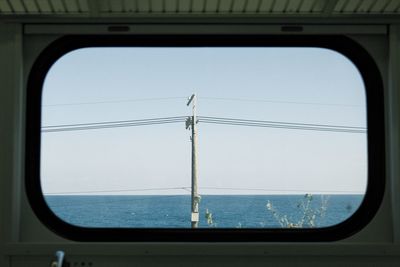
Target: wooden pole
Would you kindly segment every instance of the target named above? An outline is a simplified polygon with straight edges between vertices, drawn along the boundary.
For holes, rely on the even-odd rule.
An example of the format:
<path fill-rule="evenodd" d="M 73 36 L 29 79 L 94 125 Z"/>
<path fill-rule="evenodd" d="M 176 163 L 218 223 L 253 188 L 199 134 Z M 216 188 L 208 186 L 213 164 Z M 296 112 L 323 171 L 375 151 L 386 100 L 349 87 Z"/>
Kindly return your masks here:
<path fill-rule="evenodd" d="M 187 105 L 192 104 L 192 117 L 188 119 L 191 120 L 187 124 L 188 126 L 190 122 L 192 133 L 191 139 L 192 147 L 192 153 L 191 184 L 191 224 L 192 228 L 197 228 L 199 221 L 199 207 L 200 197 L 198 194 L 198 186 L 197 157 L 197 120 L 196 111 L 197 99 L 194 93 L 189 99 Z"/>

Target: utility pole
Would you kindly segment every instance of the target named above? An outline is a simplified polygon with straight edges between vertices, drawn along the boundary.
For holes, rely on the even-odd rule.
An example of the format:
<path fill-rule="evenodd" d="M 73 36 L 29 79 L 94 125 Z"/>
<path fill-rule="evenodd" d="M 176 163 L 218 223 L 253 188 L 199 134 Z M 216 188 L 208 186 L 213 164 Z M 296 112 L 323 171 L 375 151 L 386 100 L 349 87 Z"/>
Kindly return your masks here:
<path fill-rule="evenodd" d="M 197 190 L 198 189 L 197 180 L 197 138 L 197 123 L 198 123 L 196 115 L 196 109 L 197 99 L 195 94 L 191 94 L 193 95 L 188 99 L 187 107 L 192 103 L 192 116 L 187 118 L 186 123 L 186 129 L 191 128 L 192 134 L 191 138 L 192 148 L 192 158 L 191 179 L 192 177 L 191 186 L 191 228 L 198 228 L 199 218 L 199 207 L 200 197 Z"/>

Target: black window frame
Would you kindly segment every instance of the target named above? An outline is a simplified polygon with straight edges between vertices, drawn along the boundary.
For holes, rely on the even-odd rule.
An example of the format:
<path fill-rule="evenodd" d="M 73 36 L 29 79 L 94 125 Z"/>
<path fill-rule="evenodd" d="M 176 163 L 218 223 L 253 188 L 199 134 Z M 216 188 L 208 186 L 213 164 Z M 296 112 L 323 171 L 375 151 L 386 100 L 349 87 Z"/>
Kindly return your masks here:
<path fill-rule="evenodd" d="M 77 241 L 129 241 L 133 242 L 137 241 L 220 242 L 269 242 L 273 241 L 286 242 L 331 241 L 341 240 L 356 233 L 365 227 L 373 218 L 381 205 L 385 188 L 385 135 L 384 112 L 384 88 L 380 72 L 374 60 L 365 48 L 347 36 L 341 35 L 208 35 L 194 34 L 192 35 L 74 35 L 64 36 L 54 41 L 41 52 L 32 66 L 28 79 L 27 86 L 25 148 L 25 187 L 27 196 L 32 209 L 41 222 L 51 230 L 62 237 Z M 90 47 L 302 47 L 325 48 L 338 52 L 348 58 L 358 69 L 364 81 L 366 93 L 367 117 L 368 180 L 365 196 L 359 208 L 348 219 L 332 226 L 321 228 L 312 228 L 290 229 L 283 228 L 249 229 L 233 229 L 215 228 L 211 229 L 169 228 L 93 228 L 76 226 L 68 223 L 56 216 L 46 203 L 41 187 L 40 168 L 42 89 L 47 72 L 56 61 L 67 53 L 76 49 Z"/>

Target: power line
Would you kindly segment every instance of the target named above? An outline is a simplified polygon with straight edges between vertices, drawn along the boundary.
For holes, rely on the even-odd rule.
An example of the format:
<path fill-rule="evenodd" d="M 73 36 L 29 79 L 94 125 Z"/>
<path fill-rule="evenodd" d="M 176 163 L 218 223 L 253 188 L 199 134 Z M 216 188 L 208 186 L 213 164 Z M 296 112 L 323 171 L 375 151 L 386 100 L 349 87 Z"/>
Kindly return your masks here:
<path fill-rule="evenodd" d="M 186 99 L 186 97 L 160 97 L 158 98 L 142 98 L 134 99 L 118 100 L 102 101 L 84 102 L 66 103 L 46 104 L 41 106 L 46 107 L 66 106 L 87 105 L 105 104 L 122 103 L 136 102 L 151 101 L 173 100 L 174 99 Z"/>
<path fill-rule="evenodd" d="M 273 192 L 316 192 L 329 194 L 331 193 L 335 194 L 336 193 L 358 194 L 365 193 L 360 191 L 346 190 L 318 190 L 310 189 L 306 190 L 302 189 L 279 189 L 257 188 L 249 188 L 243 187 L 245 188 L 235 187 L 227 187 L 205 186 L 204 187 L 198 186 L 199 189 L 219 190 L 234 191 L 250 191 Z M 72 195 L 85 194 L 108 193 L 116 193 L 133 192 L 156 191 L 182 190 L 190 191 L 191 186 L 185 186 L 181 187 L 174 187 L 152 188 L 130 189 L 103 190 L 81 191 L 52 192 L 50 193 L 44 193 L 45 196 L 54 195 Z"/>
<path fill-rule="evenodd" d="M 171 123 L 182 122 L 182 120 L 172 120 L 170 121 L 149 122 L 143 123 L 131 123 L 117 124 L 107 125 L 91 126 L 71 127 L 62 128 L 50 129 L 45 129 L 41 131 L 43 132 L 61 132 L 68 131 L 89 130 L 101 129 L 112 128 L 129 127 L 140 126 L 151 125 L 164 124 Z"/>
<path fill-rule="evenodd" d="M 287 189 L 281 190 L 277 189 L 257 188 L 247 188 L 227 187 L 215 187 L 207 186 L 205 187 L 198 187 L 201 189 L 221 190 L 236 191 L 253 191 L 274 192 L 311 192 L 332 193 L 351 193 L 356 194 L 363 193 L 365 192 L 346 190 L 314 190 L 294 189 Z"/>
<path fill-rule="evenodd" d="M 68 204 L 54 204 L 50 201 L 47 202 L 50 208 L 60 208 L 74 206 L 86 206 L 91 205 L 108 204 L 131 203 L 132 203 L 133 199 L 127 198 L 129 199 L 115 199 L 111 200 L 109 199 L 101 201 L 94 201 L 88 202 L 76 201 L 75 203 L 71 202 L 68 202 Z M 139 195 L 133 195 L 135 197 L 134 201 L 141 201 L 150 199 L 147 197 L 150 197 L 164 200 L 167 199 L 176 197 L 178 195 L 140 195 L 141 197 L 136 197 Z M 68 196 L 72 196 L 70 195 L 51 195 L 51 197 Z M 121 195 L 101 195 L 99 196 L 107 196 L 105 197 L 111 196 L 111 197 L 115 196 L 120 197 Z M 98 197 L 99 195 L 90 195 L 89 197 Z M 83 197 L 87 197 L 89 195 L 83 195 Z M 133 196 L 131 195 L 122 195 L 122 196 Z M 45 197 L 50 195 L 46 194 L 45 193 Z M 81 196 L 79 195 L 73 195 L 76 196 Z"/>
<path fill-rule="evenodd" d="M 48 128 L 67 127 L 83 126 L 94 125 L 112 124 L 129 123 L 142 122 L 164 120 L 182 119 L 186 119 L 188 117 L 184 116 L 176 116 L 174 117 L 170 117 L 154 118 L 148 119 L 128 120 L 109 121 L 101 122 L 94 122 L 86 123 L 74 124 L 54 125 L 50 125 L 42 127 L 43 128 Z"/>
<path fill-rule="evenodd" d="M 58 192 L 44 193 L 44 195 L 67 195 L 82 194 L 86 194 L 105 193 L 113 193 L 132 192 L 151 191 L 156 191 L 175 190 L 185 190 L 191 187 L 166 187 L 162 188 L 152 188 L 132 189 L 126 189 L 106 190 L 101 190 L 81 191 L 74 191 Z"/>
<path fill-rule="evenodd" d="M 289 122 L 273 121 L 254 120 L 244 119 L 229 118 L 217 117 L 202 116 L 198 116 L 198 118 L 200 118 L 204 120 L 208 119 L 211 120 L 220 120 L 231 121 L 235 122 L 235 121 L 239 122 L 250 123 L 266 123 L 288 125 L 296 125 L 309 126 L 322 127 L 343 128 L 361 129 L 365 130 L 365 128 L 364 127 L 356 126 L 345 126 L 341 125 L 339 126 L 335 125 L 319 124 L 296 123 Z"/>
<path fill-rule="evenodd" d="M 171 117 L 159 118 L 147 119 L 133 120 L 117 121 L 113 121 L 90 123 L 71 124 L 59 125 L 54 125 L 46 126 L 42 127 L 42 132 L 58 132 L 69 131 L 86 130 L 103 129 L 108 128 L 131 127 L 138 126 L 153 125 L 171 123 L 181 122 L 185 121 L 186 117 L 184 115 L 179 117 Z"/>
<path fill-rule="evenodd" d="M 198 121 L 204 123 L 252 127 L 263 127 L 287 129 L 302 130 L 325 131 L 334 132 L 357 133 L 365 133 L 367 128 L 359 127 L 338 125 L 316 124 L 298 123 L 275 121 L 252 120 L 244 119 L 226 118 L 218 117 L 198 116 Z M 129 127 L 161 124 L 182 122 L 186 120 L 187 116 L 178 116 L 174 117 L 169 117 L 148 119 L 132 120 L 85 123 L 75 124 L 51 125 L 42 127 L 42 132 L 60 132 L 67 131 L 90 130 L 110 128 Z"/>
<path fill-rule="evenodd" d="M 214 117 L 207 117 L 199 116 L 199 122 L 216 124 L 231 125 L 239 126 L 256 127 L 283 128 L 282 129 L 306 130 L 321 131 L 337 132 L 356 133 L 366 133 L 366 128 L 361 127 L 345 126 L 318 124 L 292 123 L 288 122 L 270 121 L 245 120 L 243 119 L 222 118 Z"/>
<path fill-rule="evenodd" d="M 206 100 L 224 101 L 247 102 L 258 102 L 284 104 L 310 105 L 330 106 L 353 107 L 364 107 L 361 105 L 350 104 L 332 103 L 305 102 L 295 101 L 289 101 L 273 100 L 263 99 L 237 98 L 215 97 L 199 97 L 199 99 Z M 90 105 L 107 104 L 126 103 L 135 102 L 154 101 L 158 101 L 180 99 L 187 99 L 183 96 L 176 96 L 174 97 L 169 97 L 147 98 L 142 98 L 121 100 L 99 101 L 78 102 L 72 103 L 67 103 L 45 104 L 41 107 L 50 107 L 67 106 Z"/>
<path fill-rule="evenodd" d="M 331 106 L 352 107 L 364 107 L 361 105 L 348 104 L 332 103 L 327 103 L 309 102 L 289 101 L 270 100 L 266 99 L 254 99 L 234 98 L 214 97 L 199 97 L 199 99 L 210 100 L 223 101 L 227 101 L 248 102 L 263 102 L 267 103 L 288 104 L 309 105 Z"/>

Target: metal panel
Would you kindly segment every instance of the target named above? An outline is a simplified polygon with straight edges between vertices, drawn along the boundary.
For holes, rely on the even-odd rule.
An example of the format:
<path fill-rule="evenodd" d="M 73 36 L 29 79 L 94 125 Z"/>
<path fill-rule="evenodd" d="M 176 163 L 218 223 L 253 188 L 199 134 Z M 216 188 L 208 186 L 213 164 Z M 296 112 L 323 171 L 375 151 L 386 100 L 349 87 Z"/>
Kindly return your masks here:
<path fill-rule="evenodd" d="M 272 11 L 272 10 L 275 0 L 262 0 L 259 10 L 259 11 L 264 13 L 267 12 L 267 13 Z"/>
<path fill-rule="evenodd" d="M 67 11 L 70 13 L 78 13 L 79 11 L 77 0 L 66 0 L 68 1 L 64 1 L 65 6 Z"/>
<path fill-rule="evenodd" d="M 123 0 L 123 5 L 125 13 L 126 12 L 137 12 L 137 4 L 136 0 Z"/>
<path fill-rule="evenodd" d="M 246 7 L 245 8 L 245 12 L 252 13 L 257 12 L 259 7 L 259 5 L 261 2 L 261 0 L 248 0 L 247 3 Z"/>
<path fill-rule="evenodd" d="M 57 13 L 66 13 L 66 9 L 63 2 L 61 1 L 63 0 L 51 0 L 50 3 L 52 4 L 54 12 Z"/>
<path fill-rule="evenodd" d="M 7 1 L 5 0 L 0 0 L 0 12 L 3 13 L 13 13 L 13 11 L 11 7 Z"/>
<path fill-rule="evenodd" d="M 299 9 L 299 12 L 304 13 L 311 13 L 311 12 L 316 0 L 304 0 L 301 5 Z"/>
<path fill-rule="evenodd" d="M 344 8 L 348 1 L 346 0 L 339 0 L 335 6 L 334 8 L 334 12 L 342 12 Z M 376 0 L 371 0 L 374 1 Z"/>
<path fill-rule="evenodd" d="M 311 10 L 313 14 L 314 13 L 321 13 L 323 11 L 327 1 L 325 1 L 317 0 L 316 2 L 315 0 Z"/>
<path fill-rule="evenodd" d="M 148 0 L 137 0 L 138 12 L 148 12 L 150 11 L 150 7 L 149 2 Z"/>
<path fill-rule="evenodd" d="M 110 3 L 108 0 L 103 0 L 99 1 L 91 0 L 89 7 L 91 9 L 96 9 L 101 12 L 104 13 L 109 13 L 111 12 L 111 8 Z"/>
<path fill-rule="evenodd" d="M 89 10 L 89 8 L 87 0 L 79 0 L 77 1 L 78 7 L 81 13 L 82 12 L 87 13 Z"/>
<path fill-rule="evenodd" d="M 357 10 L 357 12 L 361 13 L 365 13 L 370 11 L 373 5 L 375 4 L 376 0 L 363 0 L 361 4 Z"/>
<path fill-rule="evenodd" d="M 361 4 L 362 2 L 362 0 L 350 0 L 345 2 L 347 2 L 347 3 L 344 7 L 343 12 L 355 12 Z"/>
<path fill-rule="evenodd" d="M 44 13 L 51 13 L 52 11 L 51 5 L 50 4 L 48 0 L 36 0 L 37 5 L 38 3 L 39 12 Z"/>
<path fill-rule="evenodd" d="M 38 13 L 39 11 L 37 4 L 36 5 L 35 1 L 29 0 L 22 0 L 22 2 L 25 7 L 27 11 L 27 13 Z"/>
<path fill-rule="evenodd" d="M 190 1 L 184 1 L 180 0 L 179 2 L 178 0 L 178 12 L 182 12 L 185 13 L 190 11 Z"/>
<path fill-rule="evenodd" d="M 282 0 L 278 1 L 275 1 L 275 2 L 272 8 L 272 12 L 283 13 L 285 11 L 288 0 Z"/>
<path fill-rule="evenodd" d="M 220 13 L 230 12 L 233 2 L 232 1 L 234 0 L 220 0 L 220 2 L 219 9 L 218 9 Z"/>
<path fill-rule="evenodd" d="M 290 13 L 294 13 L 299 11 L 301 3 L 302 3 L 302 0 L 290 0 L 286 10 L 286 12 Z"/>
<path fill-rule="evenodd" d="M 150 3 L 150 8 L 151 12 L 164 12 L 164 1 L 162 0 L 153 0 L 149 1 Z"/>
<path fill-rule="evenodd" d="M 210 13 L 214 13 L 218 12 L 218 6 L 219 2 L 217 1 L 206 1 L 205 11 Z"/>
<path fill-rule="evenodd" d="M 218 25 L 206 24 L 208 25 L 184 24 L 180 25 L 163 23 L 158 25 L 148 24 L 132 24 L 129 31 L 123 33 L 119 32 L 113 33 L 108 31 L 109 24 L 95 25 L 85 25 L 83 28 L 82 25 L 60 24 L 29 24 L 24 27 L 24 34 L 112 34 L 224 34 L 295 34 L 292 32 L 282 32 L 282 25 L 241 25 L 241 28 L 236 25 Z M 304 25 L 302 32 L 294 33 L 299 35 L 306 34 L 358 34 L 387 35 L 387 29 L 386 25 L 364 25 L 360 26 L 348 25 L 325 25 L 321 26 L 315 25 Z M 124 25 L 130 26 L 128 23 Z"/>
<path fill-rule="evenodd" d="M 204 8 L 204 4 L 205 4 L 203 0 L 192 0 L 192 6 L 191 11 L 194 12 L 203 12 L 205 7 Z"/>
<path fill-rule="evenodd" d="M 122 2 L 121 0 L 115 0 L 113 1 L 108 1 L 108 2 L 110 13 L 120 13 L 124 11 L 123 9 Z"/>
<path fill-rule="evenodd" d="M 381 13 L 383 11 L 387 4 L 389 4 L 390 0 L 378 0 L 380 1 L 375 1 L 375 4 L 371 7 L 370 12 L 373 13 Z"/>
<path fill-rule="evenodd" d="M 164 0 L 165 2 L 164 7 L 164 11 L 170 13 L 176 13 L 178 10 L 178 0 Z"/>
<path fill-rule="evenodd" d="M 26 13 L 26 10 L 22 2 L 20 1 L 22 0 L 11 0 L 13 1 L 8 1 L 10 4 L 12 8 L 12 10 L 16 13 Z"/>
<path fill-rule="evenodd" d="M 384 10 L 385 13 L 393 13 L 397 11 L 400 5 L 400 0 L 391 0 Z"/>
<path fill-rule="evenodd" d="M 245 11 L 246 3 L 247 5 L 246 1 L 234 1 L 233 4 L 232 8 L 232 12 L 239 13 L 243 12 Z"/>
<path fill-rule="evenodd" d="M 391 15 L 400 13 L 400 0 L 0 0 L 0 13 L 6 15 L 45 15 L 64 14 L 62 15 L 86 14 L 91 17 L 96 17 L 101 16 L 105 18 L 111 15 L 125 13 L 137 13 L 141 14 L 162 13 L 166 13 L 171 15 L 178 14 L 198 13 L 205 14 L 246 14 L 250 15 L 254 13 L 280 15 L 283 17 L 285 13 L 302 15 L 311 14 L 320 14 L 323 16 L 347 14 L 362 15 L 370 14 L 374 15 Z"/>

